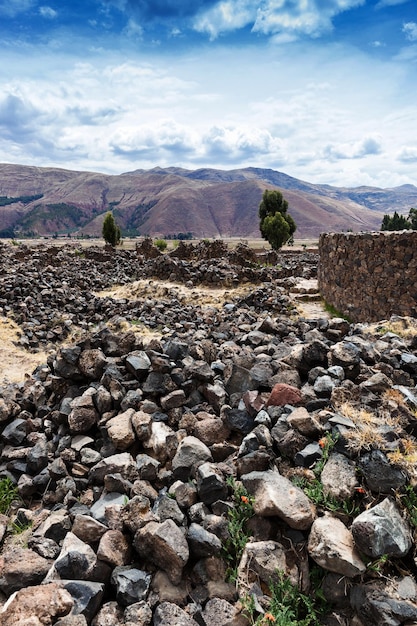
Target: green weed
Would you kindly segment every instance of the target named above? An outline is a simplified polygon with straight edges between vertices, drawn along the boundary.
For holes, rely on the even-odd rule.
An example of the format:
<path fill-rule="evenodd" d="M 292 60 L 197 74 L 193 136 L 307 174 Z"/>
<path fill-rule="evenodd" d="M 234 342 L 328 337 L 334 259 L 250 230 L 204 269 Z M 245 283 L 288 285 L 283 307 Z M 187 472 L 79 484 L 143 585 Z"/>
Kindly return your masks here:
<path fill-rule="evenodd" d="M 270 585 L 271 597 L 267 612 L 255 619 L 255 603 L 253 598 L 246 599 L 243 603 L 244 607 L 243 613 L 252 626 L 263 626 L 267 624 L 274 624 L 278 626 L 321 626 L 323 616 L 328 609 L 327 603 L 319 588 L 321 581 L 318 576 L 313 577 L 311 594 L 307 595 L 301 592 L 290 580 L 283 571 L 278 571 L 278 581 Z"/>
<path fill-rule="evenodd" d="M 7 514 L 13 501 L 19 499 L 18 489 L 9 478 L 4 478 L 0 480 L 0 514 Z"/>
<path fill-rule="evenodd" d="M 400 495 L 400 501 L 403 506 L 406 510 L 409 521 L 413 528 L 417 530 L 417 495 L 412 486 L 413 485 L 407 484 L 404 489 L 405 493 Z"/>
<path fill-rule="evenodd" d="M 227 572 L 227 577 L 229 581 L 234 582 L 237 577 L 237 568 L 241 559 L 244 549 L 250 537 L 246 529 L 248 520 L 254 515 L 253 504 L 253 497 L 251 497 L 243 486 L 232 478 L 227 481 L 232 491 L 232 498 L 233 506 L 228 513 L 228 530 L 229 536 L 223 545 L 222 554 L 228 565 Z"/>

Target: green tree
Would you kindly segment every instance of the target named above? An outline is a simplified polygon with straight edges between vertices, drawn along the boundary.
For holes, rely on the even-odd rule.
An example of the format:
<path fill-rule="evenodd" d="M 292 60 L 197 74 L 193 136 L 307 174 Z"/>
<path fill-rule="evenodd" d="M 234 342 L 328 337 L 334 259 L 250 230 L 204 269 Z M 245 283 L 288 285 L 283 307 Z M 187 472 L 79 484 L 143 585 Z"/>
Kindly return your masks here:
<path fill-rule="evenodd" d="M 414 230 L 417 230 L 417 209 L 415 208 L 410 208 L 408 219 L 411 224 L 411 228 Z"/>
<path fill-rule="evenodd" d="M 104 239 L 106 243 L 114 247 L 120 242 L 121 236 L 121 232 L 119 227 L 116 223 L 113 214 L 109 211 L 106 215 L 103 222 L 102 233 Z"/>
<path fill-rule="evenodd" d="M 292 217 L 287 213 L 288 209 L 288 203 L 279 190 L 265 190 L 259 207 L 260 229 L 263 238 L 267 240 L 273 249 L 277 250 L 292 237 L 296 229 L 296 224 Z"/>
<path fill-rule="evenodd" d="M 384 215 L 381 226 L 381 231 L 395 231 L 407 229 L 412 229 L 412 221 L 409 221 L 405 216 L 399 215 L 397 211 L 395 211 L 393 216 L 388 215 Z M 410 212 L 415 211 L 415 209 L 411 209 Z"/>

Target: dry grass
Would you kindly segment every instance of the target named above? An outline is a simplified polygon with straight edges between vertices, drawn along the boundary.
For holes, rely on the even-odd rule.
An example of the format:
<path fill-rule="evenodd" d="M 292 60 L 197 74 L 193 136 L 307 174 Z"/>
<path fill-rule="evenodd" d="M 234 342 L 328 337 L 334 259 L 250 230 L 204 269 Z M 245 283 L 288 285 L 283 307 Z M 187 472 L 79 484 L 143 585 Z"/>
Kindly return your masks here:
<path fill-rule="evenodd" d="M 142 279 L 126 285 L 113 287 L 113 288 L 96 293 L 95 295 L 102 298 L 109 297 L 117 300 L 121 299 L 134 300 L 159 299 L 157 300 L 171 299 L 175 299 L 183 305 L 190 304 L 219 309 L 223 306 L 225 302 L 230 302 L 233 298 L 245 296 L 256 287 L 250 284 L 241 285 L 236 288 L 213 288 L 201 286 L 189 288 L 183 285 L 170 282 L 148 279 Z"/>
<path fill-rule="evenodd" d="M 11 383 L 21 382 L 25 374 L 29 374 L 39 365 L 46 362 L 47 356 L 47 352 L 39 352 L 35 354 L 29 353 L 22 348 L 19 348 L 16 344 L 21 335 L 21 332 L 18 325 L 10 319 L 6 317 L 0 317 L 0 385 L 4 385 Z"/>
<path fill-rule="evenodd" d="M 417 319 L 409 317 L 396 317 L 390 320 L 371 325 L 370 330 L 376 334 L 381 335 L 390 332 L 395 334 L 404 339 L 410 339 L 417 336 Z"/>

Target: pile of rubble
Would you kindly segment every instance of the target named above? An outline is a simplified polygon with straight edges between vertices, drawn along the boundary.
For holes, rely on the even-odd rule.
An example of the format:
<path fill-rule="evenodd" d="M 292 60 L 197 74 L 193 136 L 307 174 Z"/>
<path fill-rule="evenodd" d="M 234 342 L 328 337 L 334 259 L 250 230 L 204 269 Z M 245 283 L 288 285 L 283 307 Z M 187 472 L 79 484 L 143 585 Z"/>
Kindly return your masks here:
<path fill-rule="evenodd" d="M 417 413 L 417 334 L 414 320 L 398 319 L 375 328 L 351 324 L 339 318 L 296 319 L 283 308 L 271 311 L 255 298 L 226 302 L 217 313 L 192 305 L 187 311 L 174 299 L 142 306 L 163 317 L 166 328 L 163 340 L 141 338 L 136 333 L 111 331 L 105 324 L 72 346 L 59 349 L 23 383 L 3 388 L 0 399 L 0 480 L 17 498 L 0 518 L 0 621 L 3 626 L 239 626 L 278 622 L 279 605 L 270 600 L 283 577 L 321 610 L 304 622 L 288 613 L 287 624 L 303 623 L 351 626 L 417 624 L 415 480 Z M 96 260 L 89 275 L 65 273 L 69 298 L 104 322 L 112 307 L 78 301 L 77 281 L 104 284 L 103 263 Z M 30 322 L 30 303 L 23 287 L 33 279 L 34 268 L 28 263 L 27 276 L 22 263 L 13 299 L 2 293 L 3 314 L 22 315 L 21 304 L 26 304 L 26 323 Z M 46 317 L 55 304 L 52 269 L 43 274 L 38 303 Z M 272 296 L 275 285 L 259 286 Z M 125 270 L 122 261 L 115 273 Z"/>

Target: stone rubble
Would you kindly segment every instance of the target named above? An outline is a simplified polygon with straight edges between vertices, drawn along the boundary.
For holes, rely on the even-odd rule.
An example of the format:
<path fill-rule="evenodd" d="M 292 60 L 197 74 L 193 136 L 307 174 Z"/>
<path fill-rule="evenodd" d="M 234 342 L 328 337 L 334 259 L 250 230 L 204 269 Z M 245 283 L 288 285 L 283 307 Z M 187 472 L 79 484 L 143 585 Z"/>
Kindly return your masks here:
<path fill-rule="evenodd" d="M 329 626 L 410 625 L 417 623 L 417 561 L 412 497 L 417 480 L 417 336 L 413 320 L 401 319 L 405 335 L 364 324 L 352 325 L 339 318 L 303 319 L 292 314 L 288 291 L 294 276 L 315 275 L 318 260 L 304 254 L 280 267 L 259 265 L 243 244 L 231 257 L 220 242 L 190 248 L 182 243 L 171 256 L 156 254 L 147 241 L 133 253 L 86 249 L 81 257 L 71 248 L 27 248 L 2 245 L 1 313 L 22 325 L 21 345 L 33 350 L 63 340 L 74 324 L 85 331 L 79 342 L 58 349 L 21 384 L 4 386 L 0 399 L 0 480 L 9 479 L 20 496 L 0 518 L 0 623 L 9 626 L 249 626 L 243 599 L 252 596 L 256 617 L 267 611 L 271 585 L 282 571 L 304 593 L 313 593 L 318 570 L 329 608 L 321 623 Z M 210 312 L 197 303 L 184 306 L 168 294 L 162 302 L 143 297 L 133 302 L 94 297 L 91 292 L 118 282 L 126 284 L 140 276 L 209 284 L 250 280 L 256 285 L 249 296 L 233 300 Z M 230 514 L 253 500 L 253 513 L 247 523 L 247 536 L 232 579 L 229 572 Z M 114 328 L 109 322 L 116 317 L 164 327 L 161 340 Z M 236 499 L 237 487 L 248 494 Z"/>

